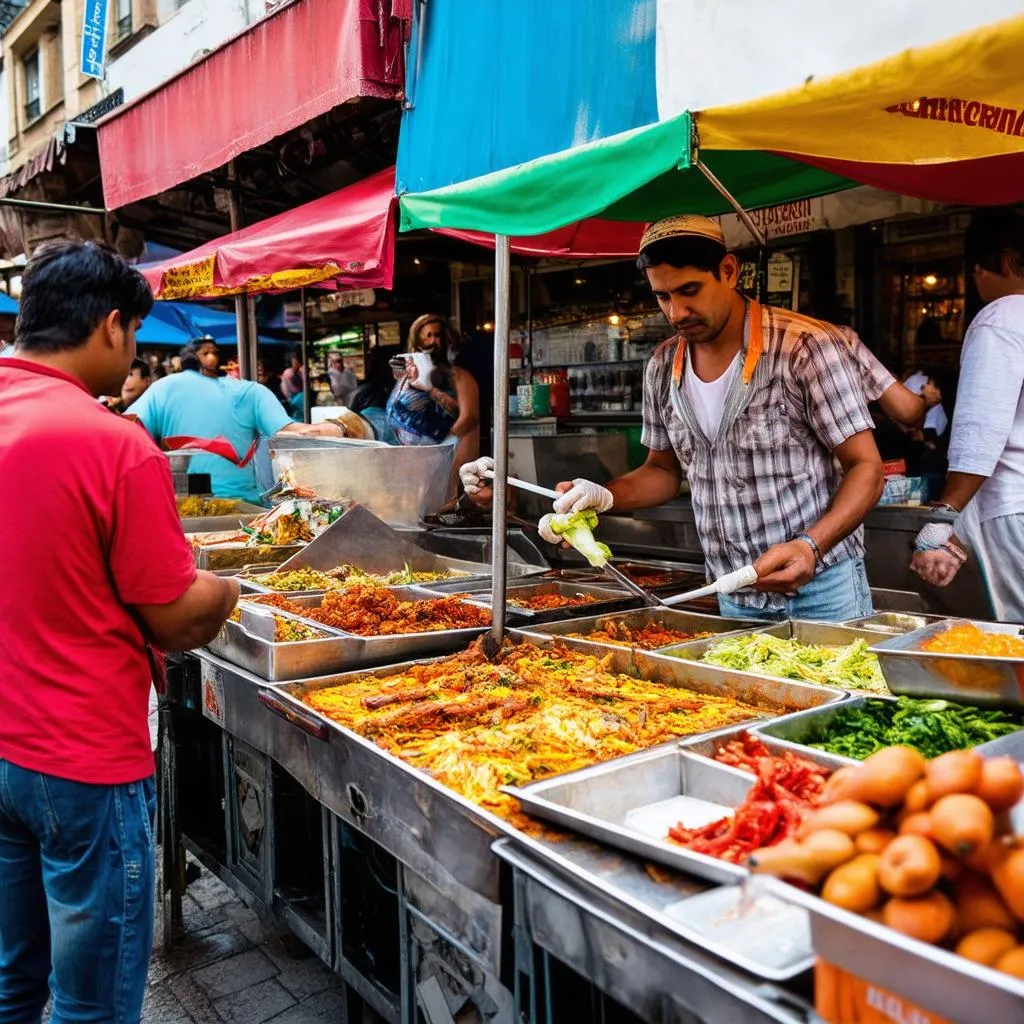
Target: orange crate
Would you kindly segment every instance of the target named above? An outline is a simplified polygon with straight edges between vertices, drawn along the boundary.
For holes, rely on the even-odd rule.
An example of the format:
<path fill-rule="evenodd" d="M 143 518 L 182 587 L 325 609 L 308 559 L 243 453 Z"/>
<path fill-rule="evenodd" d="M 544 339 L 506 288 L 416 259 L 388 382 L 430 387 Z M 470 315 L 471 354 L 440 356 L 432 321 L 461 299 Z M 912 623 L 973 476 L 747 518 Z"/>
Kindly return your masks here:
<path fill-rule="evenodd" d="M 898 995 L 862 979 L 818 957 L 815 966 L 815 1008 L 818 1015 L 829 1024 L 947 1024 L 953 1023 L 920 1007 Z"/>

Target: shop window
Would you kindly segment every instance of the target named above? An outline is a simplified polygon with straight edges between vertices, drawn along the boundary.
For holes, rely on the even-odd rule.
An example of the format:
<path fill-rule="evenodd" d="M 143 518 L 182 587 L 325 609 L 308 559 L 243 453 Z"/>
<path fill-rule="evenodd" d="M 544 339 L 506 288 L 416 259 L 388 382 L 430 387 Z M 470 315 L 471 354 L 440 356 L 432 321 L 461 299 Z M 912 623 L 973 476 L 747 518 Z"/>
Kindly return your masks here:
<path fill-rule="evenodd" d="M 115 9 L 116 25 L 116 38 L 119 40 L 124 39 L 132 34 L 133 21 L 132 14 L 132 0 L 117 0 Z"/>
<path fill-rule="evenodd" d="M 26 97 L 25 108 L 25 114 L 26 122 L 30 124 L 39 118 L 42 112 L 41 83 L 41 69 L 40 50 L 36 48 L 24 58 L 25 93 Z"/>

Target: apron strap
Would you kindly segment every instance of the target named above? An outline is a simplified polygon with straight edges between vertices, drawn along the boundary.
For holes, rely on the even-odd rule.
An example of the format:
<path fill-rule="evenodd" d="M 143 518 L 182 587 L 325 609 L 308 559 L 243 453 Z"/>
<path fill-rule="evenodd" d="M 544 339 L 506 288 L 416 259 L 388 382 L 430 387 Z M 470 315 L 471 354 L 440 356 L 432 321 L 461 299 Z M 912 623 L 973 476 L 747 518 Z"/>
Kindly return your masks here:
<path fill-rule="evenodd" d="M 755 300 L 748 300 L 749 327 L 747 349 L 742 372 L 742 383 L 749 386 L 763 351 L 763 307 Z M 687 345 L 684 337 L 679 335 L 673 359 L 672 379 L 677 388 L 682 388 L 685 369 Z"/>

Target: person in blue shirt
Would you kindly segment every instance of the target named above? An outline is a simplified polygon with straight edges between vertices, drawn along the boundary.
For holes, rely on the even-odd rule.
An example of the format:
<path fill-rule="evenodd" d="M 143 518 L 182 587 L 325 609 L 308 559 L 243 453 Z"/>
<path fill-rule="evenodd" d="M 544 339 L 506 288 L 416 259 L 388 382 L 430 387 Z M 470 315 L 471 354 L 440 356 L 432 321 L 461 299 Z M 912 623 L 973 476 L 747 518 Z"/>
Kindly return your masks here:
<path fill-rule="evenodd" d="M 157 381 L 133 404 L 131 412 L 146 428 L 158 443 L 169 437 L 188 436 L 209 439 L 222 436 L 230 442 L 240 456 L 244 456 L 254 441 L 281 433 L 294 433 L 303 436 L 342 436 L 342 428 L 333 422 L 311 425 L 293 422 L 270 390 L 259 383 L 221 376 L 219 351 L 213 339 L 204 338 L 192 343 L 182 351 L 182 372 Z M 212 494 L 259 504 L 260 492 L 253 460 L 242 468 L 217 455 L 197 453 L 190 462 L 190 472 L 210 474 Z"/>

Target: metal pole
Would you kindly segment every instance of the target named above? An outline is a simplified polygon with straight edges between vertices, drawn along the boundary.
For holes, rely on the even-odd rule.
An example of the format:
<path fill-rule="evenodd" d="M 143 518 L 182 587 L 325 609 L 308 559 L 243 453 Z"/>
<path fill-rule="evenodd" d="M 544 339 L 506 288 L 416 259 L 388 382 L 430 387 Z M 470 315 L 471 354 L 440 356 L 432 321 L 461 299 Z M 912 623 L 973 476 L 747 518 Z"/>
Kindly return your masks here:
<path fill-rule="evenodd" d="M 729 204 L 733 209 L 741 221 L 760 246 L 766 246 L 767 242 L 766 236 L 753 220 L 749 214 L 708 167 L 699 158 L 696 162 L 697 168 L 701 171 L 709 182 Z"/>
<path fill-rule="evenodd" d="M 249 306 L 251 301 L 246 295 L 237 295 L 235 299 L 236 335 L 239 364 L 239 377 L 244 380 L 256 380 L 256 366 L 251 357 L 254 346 L 250 340 L 250 313 Z M 242 212 L 238 194 L 235 164 L 233 159 L 227 165 L 229 223 L 232 234 L 242 228 Z"/>
<path fill-rule="evenodd" d="M 760 252 L 756 290 L 756 298 L 761 299 L 762 285 L 766 277 L 767 243 L 767 236 L 756 224 L 749 214 L 701 159 L 697 157 L 694 164 L 703 174 L 708 181 L 729 204 L 758 244 Z"/>
<path fill-rule="evenodd" d="M 301 316 L 300 320 L 301 334 L 301 355 L 303 370 L 304 399 L 303 403 L 304 411 L 304 422 L 308 424 L 311 420 L 311 382 L 308 355 L 308 328 L 306 306 L 306 291 L 304 287 L 300 289 Z"/>
<path fill-rule="evenodd" d="M 499 653 L 503 640 L 506 608 L 507 530 L 508 424 L 510 308 L 510 238 L 505 235 L 495 235 L 495 300 L 493 446 L 495 473 L 493 484 L 492 529 L 492 626 L 484 646 L 485 653 L 492 658 Z"/>
<path fill-rule="evenodd" d="M 28 200 L 4 197 L 0 199 L 0 205 L 33 210 L 77 213 L 104 217 L 107 212 L 105 208 L 99 208 L 77 205 Z"/>

